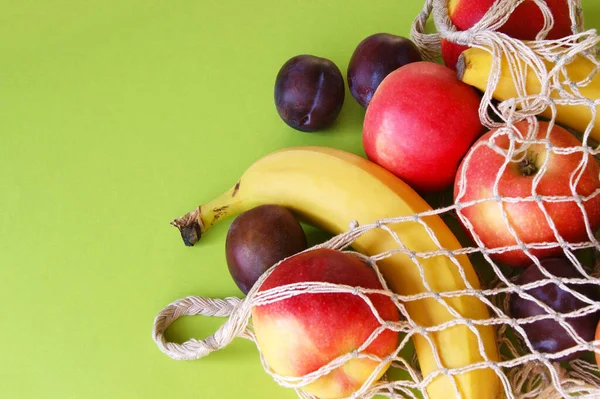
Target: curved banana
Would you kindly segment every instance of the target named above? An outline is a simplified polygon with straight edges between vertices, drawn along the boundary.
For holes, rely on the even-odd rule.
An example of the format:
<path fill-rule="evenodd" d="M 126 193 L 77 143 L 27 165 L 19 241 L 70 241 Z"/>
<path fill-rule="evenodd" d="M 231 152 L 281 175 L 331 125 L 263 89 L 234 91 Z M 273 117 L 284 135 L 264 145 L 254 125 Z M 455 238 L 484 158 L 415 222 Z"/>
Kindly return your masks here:
<path fill-rule="evenodd" d="M 217 221 L 265 203 L 278 204 L 287 207 L 303 220 L 334 234 L 346 232 L 352 220 L 367 224 L 386 218 L 412 215 L 429 210 L 429 205 L 405 183 L 381 167 L 359 156 L 339 150 L 325 147 L 294 147 L 274 152 L 256 161 L 233 187 L 217 198 L 171 223 L 180 229 L 186 245 L 192 245 Z M 491 368 L 481 368 L 451 377 L 439 373 L 426 388 L 432 399 L 448 399 L 456 391 L 450 378 L 455 379 L 462 398 L 477 399 L 496 398 L 500 390 L 500 379 Z M 479 347 L 479 339 L 466 325 L 462 324 L 429 334 L 445 368 L 457 368 L 483 361 Z M 415 260 L 403 253 L 396 253 L 377 262 L 391 290 L 402 295 L 414 295 L 427 291 Z M 427 258 L 418 258 L 428 285 L 433 292 L 459 291 L 467 287 L 456 266 L 446 254 Z M 433 298 L 405 302 L 408 314 L 419 326 L 436 326 L 454 319 L 447 309 Z M 407 248 L 415 253 L 439 250 L 422 223 L 415 221 L 388 225 Z M 354 249 L 366 255 L 375 255 L 400 247 L 389 233 L 381 229 L 374 229 L 365 233 L 351 244 Z M 489 319 L 487 306 L 474 296 L 463 295 L 458 297 L 446 297 L 445 302 L 466 319 Z M 461 245 L 438 215 L 422 217 L 424 221 L 436 236 L 442 248 L 450 250 L 459 249 Z M 413 340 L 423 376 L 437 369 L 432 347 L 424 336 L 415 333 Z M 493 326 L 477 326 L 481 342 L 489 361 L 498 361 L 498 351 Z M 466 254 L 457 257 L 471 286 L 475 289 L 480 288 L 477 276 Z"/>
<path fill-rule="evenodd" d="M 581 55 L 577 55 L 565 68 L 569 79 L 573 82 L 586 82 L 576 89 L 585 99 L 579 98 L 579 104 L 556 104 L 556 121 L 583 134 L 592 120 L 592 109 L 588 100 L 597 101 L 600 97 L 600 74 L 593 74 L 596 68 L 595 63 Z M 486 90 L 492 67 L 492 54 L 485 50 L 473 47 L 466 50 L 462 53 L 457 64 L 457 73 L 460 80 L 483 91 Z M 502 101 L 519 97 L 506 57 L 504 55 L 501 60 L 501 69 L 498 83 L 492 95 L 496 100 Z M 542 89 L 539 79 L 529 66 L 521 65 L 527 70 L 526 89 L 527 95 L 536 95 L 541 93 Z M 596 108 L 598 113 L 593 120 L 593 124 L 590 135 L 595 141 L 600 142 L 600 111 L 597 103 Z M 552 99 L 564 99 L 555 87 L 549 94 Z M 567 85 L 562 85 L 562 89 L 570 96 L 574 96 L 573 89 Z M 552 117 L 552 109 L 548 107 L 540 114 L 548 118 Z M 554 68 L 555 64 L 545 61 L 545 65 L 548 71 Z M 588 77 L 594 77 L 587 82 Z"/>

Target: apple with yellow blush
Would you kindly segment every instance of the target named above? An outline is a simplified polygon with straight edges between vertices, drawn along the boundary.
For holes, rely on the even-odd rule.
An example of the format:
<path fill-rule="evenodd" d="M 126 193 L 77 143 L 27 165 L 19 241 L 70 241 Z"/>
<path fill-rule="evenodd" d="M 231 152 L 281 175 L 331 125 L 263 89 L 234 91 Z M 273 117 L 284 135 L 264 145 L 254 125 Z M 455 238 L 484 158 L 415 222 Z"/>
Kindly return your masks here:
<path fill-rule="evenodd" d="M 311 292 L 296 295 L 252 308 L 252 321 L 258 345 L 265 361 L 274 372 L 282 376 L 301 377 L 318 370 L 340 356 L 359 349 L 381 325 L 371 309 L 363 299 L 352 293 L 317 293 Z M 293 256 L 280 263 L 263 282 L 258 292 L 295 283 L 308 282 L 325 282 L 379 290 L 383 288 L 374 269 L 356 256 L 331 249 L 314 249 Z M 321 398 L 340 398 L 348 396 L 357 391 L 376 369 L 381 362 L 371 359 L 358 357 L 352 359 L 311 383 L 302 387 L 304 391 Z M 383 358 L 393 353 L 398 347 L 399 333 L 388 328 L 381 330 L 364 352 Z M 399 321 L 399 310 L 388 295 L 375 293 L 367 295 L 383 320 L 394 322 Z M 388 361 L 376 377 L 376 381 L 382 376 L 389 366 Z"/>

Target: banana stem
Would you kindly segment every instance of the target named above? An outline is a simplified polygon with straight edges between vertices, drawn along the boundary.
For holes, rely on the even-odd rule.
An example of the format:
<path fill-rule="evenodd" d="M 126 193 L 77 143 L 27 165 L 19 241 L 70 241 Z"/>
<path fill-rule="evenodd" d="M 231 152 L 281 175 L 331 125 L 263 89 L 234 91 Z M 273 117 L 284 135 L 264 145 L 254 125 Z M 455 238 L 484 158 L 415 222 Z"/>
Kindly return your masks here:
<path fill-rule="evenodd" d="M 199 207 L 176 219 L 171 222 L 171 224 L 179 229 L 182 238 L 186 246 L 193 246 L 197 242 L 198 242 L 203 232 L 202 221 L 200 217 L 201 209 L 201 205 Z"/>
<path fill-rule="evenodd" d="M 467 68 L 465 57 L 462 53 L 458 59 L 455 67 L 457 75 L 458 80 L 462 80 L 465 72 Z"/>
<path fill-rule="evenodd" d="M 186 246 L 192 246 L 199 241 L 202 235 L 220 219 L 237 214 L 245 209 L 240 206 L 240 202 L 235 198 L 240 186 L 240 181 L 237 184 L 212 201 L 202 205 L 180 217 L 172 221 L 171 224 L 179 229 L 182 238 Z"/>

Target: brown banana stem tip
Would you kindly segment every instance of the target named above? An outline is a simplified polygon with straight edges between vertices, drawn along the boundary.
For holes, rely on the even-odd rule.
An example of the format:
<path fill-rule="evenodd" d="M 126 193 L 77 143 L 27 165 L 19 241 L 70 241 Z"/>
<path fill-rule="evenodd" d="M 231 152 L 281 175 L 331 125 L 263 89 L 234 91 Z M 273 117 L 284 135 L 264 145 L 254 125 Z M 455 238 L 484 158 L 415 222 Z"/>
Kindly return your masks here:
<path fill-rule="evenodd" d="M 466 67 L 466 63 L 465 58 L 463 54 L 461 54 L 458 59 L 456 66 L 455 65 L 458 80 L 462 80 L 463 77 L 465 72 Z"/>
<path fill-rule="evenodd" d="M 192 246 L 199 241 L 202 233 L 202 229 L 201 222 L 199 218 L 200 212 L 200 206 L 194 210 L 172 221 L 170 224 L 178 228 L 180 232 L 185 245 L 188 246 Z"/>

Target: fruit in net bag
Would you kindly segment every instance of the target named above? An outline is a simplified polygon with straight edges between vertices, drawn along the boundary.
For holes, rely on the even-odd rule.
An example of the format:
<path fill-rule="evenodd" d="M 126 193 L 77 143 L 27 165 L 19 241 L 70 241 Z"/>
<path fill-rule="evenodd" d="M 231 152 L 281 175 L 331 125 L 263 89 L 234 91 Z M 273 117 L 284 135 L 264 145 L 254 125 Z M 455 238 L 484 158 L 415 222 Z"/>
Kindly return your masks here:
<path fill-rule="evenodd" d="M 525 40 L 534 40 L 544 26 L 544 16 L 538 4 L 533 0 L 525 0 L 515 8 L 508 19 L 498 30 L 516 39 Z M 459 31 L 463 31 L 473 27 L 477 23 L 481 21 L 485 14 L 498 0 L 449 0 L 448 5 L 449 18 Z M 554 19 L 552 29 L 546 34 L 546 39 L 558 39 L 572 34 L 568 0 L 544 0 Z M 469 47 L 450 42 L 442 38 L 441 43 L 442 56 L 446 66 L 454 69 L 461 52 Z"/>
<path fill-rule="evenodd" d="M 526 334 L 534 349 L 539 352 L 553 354 L 578 345 L 570 332 L 553 318 L 549 318 L 529 323 L 520 324 Z M 573 312 L 591 305 L 579 299 L 571 293 L 561 288 L 556 283 L 552 282 L 542 286 L 526 290 L 525 292 L 560 314 Z M 550 258 L 541 261 L 541 265 L 551 276 L 544 275 L 538 266 L 533 264 L 523 271 L 518 277 L 515 283 L 519 286 L 556 277 L 563 278 L 584 278 L 566 258 Z M 600 310 L 585 315 L 573 317 L 564 316 L 565 322 L 571 326 L 576 334 L 586 343 L 593 341 L 597 325 L 600 318 Z M 549 313 L 532 300 L 521 297 L 518 293 L 511 293 L 510 300 L 510 316 L 516 319 L 521 319 Z M 579 293 L 593 301 L 600 301 L 600 294 L 596 285 L 592 284 L 565 284 L 568 288 Z M 556 361 L 569 361 L 579 357 L 585 352 L 581 350 L 552 360 Z"/>
<path fill-rule="evenodd" d="M 353 293 L 335 292 L 318 292 L 314 293 L 302 293 L 263 305 L 252 307 L 252 317 L 256 339 L 266 362 L 273 371 L 282 376 L 301 377 L 318 370 L 338 357 L 359 349 L 375 331 L 378 336 L 362 352 L 384 358 L 397 349 L 399 333 L 388 329 L 377 330 L 381 325 L 367 302 Z M 293 256 L 279 264 L 260 286 L 259 292 L 295 283 L 312 282 L 324 282 L 379 290 L 383 289 L 375 271 L 368 265 L 356 256 L 329 249 L 316 249 Z M 363 357 L 352 359 L 301 389 L 321 398 L 339 398 L 346 397 L 357 391 L 382 362 Z M 367 295 L 382 320 L 394 322 L 399 320 L 399 310 L 388 296 L 373 292 Z M 378 372 L 378 380 L 389 367 L 389 361 Z"/>
<path fill-rule="evenodd" d="M 291 209 L 305 221 L 332 234 L 343 234 L 354 219 L 362 226 L 386 218 L 413 215 L 431 211 L 431 206 L 405 183 L 381 167 L 358 155 L 330 147 L 316 146 L 298 146 L 275 151 L 259 159 L 244 172 L 237 183 L 211 201 L 201 205 L 172 222 L 180 231 L 185 244 L 192 245 L 217 223 L 261 203 L 277 203 Z M 394 250 L 394 255 L 378 260 L 378 267 L 392 290 L 402 295 L 418 295 L 428 291 L 439 292 L 458 292 L 470 287 L 480 289 L 479 279 L 467 255 L 459 253 L 454 260 L 444 254 L 419 259 L 418 264 L 405 253 L 395 251 L 399 249 L 398 238 L 413 253 L 427 253 L 442 248 L 451 251 L 461 248 L 460 243 L 439 215 L 432 214 L 423 218 L 422 223 L 411 221 L 390 224 L 393 235 L 384 229 L 374 228 L 354 240 L 350 246 L 368 257 Z M 424 388 L 431 399 L 446 399 L 450 395 L 471 399 L 496 399 L 502 387 L 499 377 L 491 367 L 478 368 L 449 377 L 440 372 L 434 353 L 438 353 L 442 367 L 457 368 L 484 361 L 484 357 L 492 361 L 499 359 L 495 330 L 492 325 L 476 325 L 477 335 L 469 327 L 460 323 L 455 326 L 429 332 L 426 336 L 417 333 L 411 336 L 423 376 L 430 381 Z M 403 304 L 414 323 L 424 327 L 435 327 L 454 320 L 458 317 L 449 313 L 446 306 L 450 306 L 466 319 L 477 320 L 488 319 L 490 314 L 486 304 L 475 296 L 465 294 L 446 298 L 443 304 L 432 298 L 407 301 Z M 197 229 L 198 234 L 188 234 Z"/>
<path fill-rule="evenodd" d="M 600 226 L 600 195 L 596 195 L 596 190 L 600 189 L 599 167 L 592 155 L 582 150 L 582 143 L 564 128 L 554 125 L 547 139 L 549 123 L 540 120 L 535 144 L 520 144 L 515 140 L 515 152 L 509 152 L 511 141 L 508 135 L 494 129 L 485 134 L 476 142 L 462 161 L 455 180 L 454 199 L 458 207 L 457 211 L 465 229 L 473 238 L 477 236 L 487 250 L 497 250 L 490 253 L 491 259 L 514 267 L 525 267 L 533 262 L 523 249 L 507 249 L 518 244 L 512 230 L 523 244 L 528 245 L 531 256 L 544 257 L 559 256 L 563 251 L 549 221 L 553 224 L 561 239 L 568 243 L 586 242 L 590 240 L 586 226 L 586 218 L 589 223 L 591 236 Z M 521 121 L 514 126 L 523 138 L 528 134 L 529 121 Z M 495 196 L 494 188 L 497 183 L 498 197 Z"/>
<path fill-rule="evenodd" d="M 548 93 L 554 104 L 557 115 L 553 116 L 553 109 L 549 105 L 544 108 L 539 115 L 556 122 L 583 134 L 591 123 L 590 135 L 596 142 L 600 142 L 600 114 L 593 115 L 594 108 L 588 100 L 597 102 L 600 97 L 600 76 L 597 72 L 597 63 L 586 57 L 584 53 L 579 53 L 574 55 L 564 67 L 564 72 L 559 73 L 560 89 L 552 82 Z M 457 64 L 457 75 L 460 80 L 483 91 L 487 90 L 487 85 L 492 76 L 493 57 L 491 53 L 481 48 L 470 48 L 462 53 Z M 513 74 L 518 69 L 510 66 L 514 59 L 507 57 L 505 53 L 499 60 L 500 71 L 497 84 L 493 90 L 492 95 L 495 100 L 502 101 L 520 97 Z M 524 74 L 526 93 L 530 96 L 546 96 L 541 93 L 545 90 L 535 69 L 517 57 Z M 547 71 L 558 69 L 558 64 L 544 59 L 543 62 Z M 518 108 L 524 107 L 524 103 L 516 102 Z M 566 80 L 567 76 L 575 85 L 568 84 Z M 578 99 L 578 101 L 565 101 L 571 98 Z"/>

